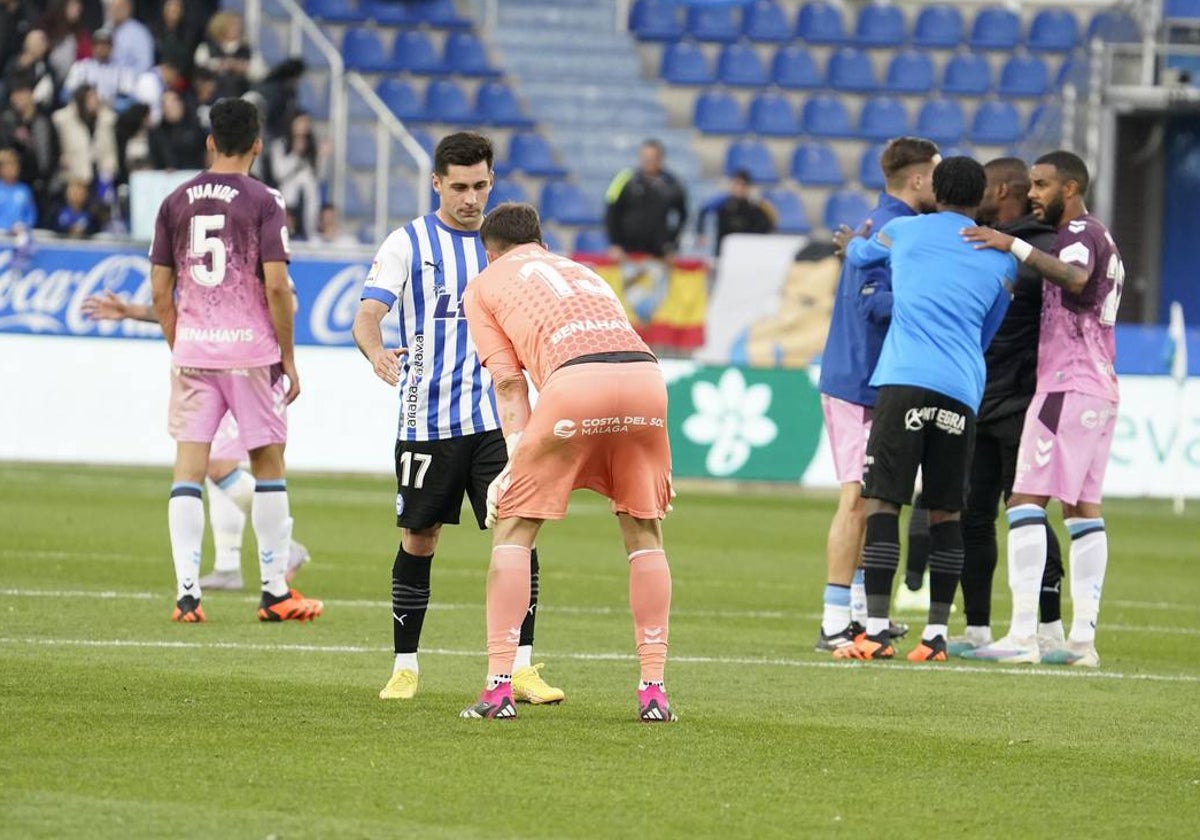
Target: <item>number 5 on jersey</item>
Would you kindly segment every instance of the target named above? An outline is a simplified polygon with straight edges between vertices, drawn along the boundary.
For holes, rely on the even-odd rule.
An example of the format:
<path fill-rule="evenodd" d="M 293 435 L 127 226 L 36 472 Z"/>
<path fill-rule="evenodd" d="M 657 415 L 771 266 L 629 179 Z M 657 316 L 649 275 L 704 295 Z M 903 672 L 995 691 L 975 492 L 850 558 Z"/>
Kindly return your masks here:
<path fill-rule="evenodd" d="M 191 277 L 197 284 L 207 287 L 215 287 L 221 284 L 225 278 L 227 263 L 227 252 L 225 243 L 216 235 L 225 228 L 226 216 L 222 214 L 216 215 L 198 215 L 192 217 L 190 229 L 190 256 L 201 259 L 209 258 L 208 266 L 202 263 L 193 264 L 190 268 Z"/>

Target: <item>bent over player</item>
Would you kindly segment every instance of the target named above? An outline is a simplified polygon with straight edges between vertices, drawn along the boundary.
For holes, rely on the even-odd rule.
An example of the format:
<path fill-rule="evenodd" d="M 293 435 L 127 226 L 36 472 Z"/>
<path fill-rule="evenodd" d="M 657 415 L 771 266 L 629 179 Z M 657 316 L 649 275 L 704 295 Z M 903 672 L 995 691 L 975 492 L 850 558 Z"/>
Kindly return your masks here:
<path fill-rule="evenodd" d="M 208 149 L 215 155 L 212 167 L 176 188 L 160 206 L 150 253 L 154 310 L 173 355 L 169 431 L 178 444 L 168 511 L 169 528 L 177 582 L 177 601 L 172 620 L 190 623 L 204 621 L 198 575 L 204 524 L 202 487 L 214 438 L 225 412 L 232 414 L 248 451 L 256 484 L 250 515 L 258 544 L 262 591 L 258 615 L 261 621 L 308 620 L 321 614 L 323 605 L 290 589 L 287 580 L 290 533 L 289 505 L 284 470 L 287 407 L 301 392 L 293 351 L 293 302 L 286 269 L 289 256 L 284 204 L 279 194 L 248 175 L 261 148 L 259 111 L 248 101 L 224 98 L 212 107 Z"/>
<path fill-rule="evenodd" d="M 666 387 L 658 362 L 632 328 L 618 298 L 605 281 L 589 269 L 544 249 L 537 212 L 531 205 L 507 203 L 489 213 L 480 231 L 491 265 L 469 285 L 464 301 L 469 326 L 481 359 L 494 379 L 498 412 L 511 460 L 488 490 L 489 521 L 495 528 L 487 588 L 488 684 L 477 702 L 461 712 L 464 718 L 515 718 L 510 682 L 522 619 L 529 599 L 530 552 L 543 521 L 565 518 L 571 490 L 587 487 L 611 499 L 628 556 L 630 597 L 642 677 L 638 690 L 639 718 L 646 723 L 676 721 L 663 685 L 672 579 L 664 550 L 660 521 L 668 511 L 671 490 Z M 538 405 L 531 411 L 525 370 L 539 391 Z"/>

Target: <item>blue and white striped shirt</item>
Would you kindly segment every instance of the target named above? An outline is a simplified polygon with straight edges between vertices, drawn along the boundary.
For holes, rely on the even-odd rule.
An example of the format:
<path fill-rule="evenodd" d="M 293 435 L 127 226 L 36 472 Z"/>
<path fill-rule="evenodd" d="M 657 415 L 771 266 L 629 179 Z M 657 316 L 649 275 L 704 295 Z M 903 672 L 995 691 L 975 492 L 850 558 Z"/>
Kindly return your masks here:
<path fill-rule="evenodd" d="M 365 282 L 361 298 L 379 301 L 391 308 L 399 302 L 401 342 L 409 351 L 402 364 L 401 403 L 398 438 L 406 442 L 455 438 L 500 428 L 490 377 L 480 363 L 460 304 L 468 282 L 487 266 L 486 254 L 478 233 L 451 229 L 432 213 L 419 218 L 390 234 L 381 246 Z"/>

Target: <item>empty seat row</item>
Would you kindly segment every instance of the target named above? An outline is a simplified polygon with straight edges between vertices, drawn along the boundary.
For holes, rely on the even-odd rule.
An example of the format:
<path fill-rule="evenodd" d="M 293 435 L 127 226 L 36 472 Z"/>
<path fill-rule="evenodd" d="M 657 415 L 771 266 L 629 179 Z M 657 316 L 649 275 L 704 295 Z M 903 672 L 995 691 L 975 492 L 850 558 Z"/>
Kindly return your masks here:
<path fill-rule="evenodd" d="M 440 53 L 427 33 L 417 30 L 401 30 L 395 35 L 390 54 L 374 29 L 363 27 L 346 30 L 342 44 L 342 53 L 347 69 L 369 72 L 405 71 L 418 74 L 433 75 L 449 74 L 484 77 L 495 76 L 500 74 L 491 64 L 482 41 L 470 32 L 451 33 L 446 39 L 444 49 Z"/>
<path fill-rule="evenodd" d="M 385 78 L 376 85 L 375 92 L 396 117 L 405 122 L 437 122 L 455 124 L 483 124 L 506 127 L 525 127 L 533 125 L 533 120 L 526 115 L 518 99 L 509 86 L 501 82 L 488 82 L 479 86 L 473 105 L 464 90 L 452 80 L 437 79 L 429 83 L 422 98 L 409 83 L 401 79 Z M 368 118 L 373 116 L 364 101 L 354 93 L 350 96 L 350 116 Z"/>
<path fill-rule="evenodd" d="M 558 163 L 549 144 L 542 135 L 531 131 L 522 131 L 512 134 L 507 147 L 507 157 L 503 160 L 497 160 L 494 165 L 498 175 L 518 171 L 532 176 L 558 178 L 567 175 L 567 169 Z M 362 170 L 374 171 L 377 161 L 377 153 L 375 132 L 353 132 L 348 139 L 347 160 L 351 167 Z M 434 148 L 434 140 L 428 133 L 415 128 L 411 133 L 421 146 L 432 155 Z"/>
<path fill-rule="evenodd" d="M 460 16 L 453 0 L 305 0 L 303 5 L 308 15 L 318 20 L 334 23 L 364 23 L 371 20 L 380 25 L 404 25 L 411 26 L 424 25 L 448 29 L 464 29 L 472 27 L 470 20 Z"/>
<path fill-rule="evenodd" d="M 697 85 L 722 84 L 741 87 L 761 87 L 772 83 L 788 89 L 813 89 L 826 87 L 845 92 L 862 93 L 883 90 L 899 93 L 925 93 L 934 89 L 934 63 L 927 53 L 908 49 L 893 56 L 883 85 L 876 77 L 873 62 L 867 53 L 852 47 L 839 48 L 829 56 L 825 74 L 819 73 L 811 54 L 801 46 L 783 47 L 775 53 L 769 72 L 756 49 L 744 44 L 727 45 L 721 52 L 714 70 L 702 49 L 693 42 L 679 42 L 664 49 L 661 66 L 661 78 L 674 84 Z M 1043 96 L 1049 88 L 1050 74 L 1046 63 L 1038 56 L 1018 54 L 1011 57 L 1004 65 L 995 89 L 1001 96 Z M 941 89 L 946 92 L 981 96 L 993 89 L 992 73 L 986 57 L 966 52 L 954 55 L 943 69 Z"/>
<path fill-rule="evenodd" d="M 784 9 L 773 0 L 759 0 L 739 7 L 737 3 L 693 5 L 684 14 L 675 0 L 637 0 L 630 9 L 629 28 L 640 40 L 674 42 L 685 36 L 707 42 L 730 43 L 744 38 L 757 42 L 786 42 L 797 36 L 810 44 L 837 45 L 851 43 L 864 47 L 895 47 L 908 43 L 927 48 L 953 48 L 965 43 L 977 50 L 1010 50 L 1022 42 L 1021 19 L 1011 9 L 995 7 L 981 9 L 974 17 L 969 35 L 961 11 L 952 5 L 927 6 L 918 14 L 910 38 L 902 9 L 886 3 L 871 3 L 860 8 L 852 33 L 846 26 L 840 7 L 826 2 L 812 2 L 801 7 L 792 26 Z M 1035 51 L 1064 52 L 1075 48 L 1081 40 L 1076 15 L 1064 9 L 1046 9 L 1033 17 L 1024 44 Z M 1088 39 L 1096 35 L 1094 21 L 1088 32 Z"/>

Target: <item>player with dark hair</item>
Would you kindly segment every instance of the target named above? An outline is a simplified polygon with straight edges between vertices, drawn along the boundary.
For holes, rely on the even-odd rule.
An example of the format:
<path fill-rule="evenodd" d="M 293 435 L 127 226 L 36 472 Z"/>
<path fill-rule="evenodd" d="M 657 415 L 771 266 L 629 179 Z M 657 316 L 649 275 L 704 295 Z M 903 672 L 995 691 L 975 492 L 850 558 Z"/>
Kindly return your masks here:
<path fill-rule="evenodd" d="M 947 660 L 947 624 L 964 557 L 960 516 L 965 500 L 966 475 L 975 431 L 975 414 L 984 390 L 985 369 L 983 353 L 1005 316 L 1018 265 L 1012 257 L 977 250 L 962 240 L 962 230 L 972 225 L 987 183 L 982 165 L 967 157 L 950 157 L 937 165 L 932 177 L 938 212 L 929 215 L 894 219 L 868 240 L 840 232 L 835 241 L 845 248 L 847 264 L 861 268 L 888 261 L 892 265 L 893 316 L 871 383 L 880 390 L 867 447 L 863 494 L 866 501 L 866 532 L 863 556 L 868 614 L 866 633 L 833 654 L 838 659 L 891 659 L 895 654 L 888 619 L 893 578 L 899 562 L 899 511 L 911 499 L 917 469 L 922 469 L 925 501 L 930 512 L 930 608 L 921 644 L 907 655 L 912 662 Z"/>
<path fill-rule="evenodd" d="M 489 520 L 495 527 L 487 589 L 488 682 L 478 701 L 462 711 L 463 718 L 514 719 L 510 677 L 527 598 L 531 547 L 544 520 L 564 519 L 572 490 L 589 488 L 609 498 L 619 523 L 629 566 L 629 594 L 641 671 L 638 698 L 639 719 L 650 724 L 676 721 L 662 681 L 668 646 L 671 576 L 663 545 L 661 523 L 671 501 L 670 446 L 666 428 L 667 393 L 661 367 L 632 327 L 617 296 L 603 279 L 586 267 L 543 249 L 537 212 L 528 204 L 503 204 L 490 213 L 481 232 L 491 265 L 471 283 L 463 302 L 480 357 L 493 376 L 500 417 L 511 460 L 489 489 Z M 538 405 L 531 410 L 525 371 L 539 390 Z"/>
<path fill-rule="evenodd" d="M 776 225 L 775 209 L 765 200 L 755 198 L 751 195 L 752 177 L 746 169 L 739 169 L 730 176 L 728 192 L 716 196 L 699 210 L 695 232 L 703 239 L 709 214 L 714 214 L 716 219 L 716 255 L 720 254 L 722 241 L 728 235 L 734 233 L 750 233 L 763 234 L 772 232 Z"/>
<path fill-rule="evenodd" d="M 1085 206 L 1090 174 L 1081 158 L 1062 149 L 1039 157 L 1031 170 L 1029 195 L 1035 217 L 1058 229 L 1051 254 L 1009 234 L 983 227 L 967 230 L 965 238 L 980 247 L 1010 252 L 1045 278 L 1038 355 L 1037 392 L 1025 416 L 1012 494 L 1008 502 L 1008 559 L 1014 614 L 1008 635 L 988 646 L 964 653 L 967 658 L 1005 662 L 1038 662 L 1099 667 L 1095 635 L 1108 556 L 1107 536 L 1101 510 L 1102 489 L 1118 408 L 1114 328 L 1123 288 L 1124 267 L 1110 232 Z M 1070 634 L 1065 646 L 1042 654 L 1036 635 L 1038 593 L 1047 561 L 1046 506 L 1051 498 L 1059 499 L 1070 538 L 1070 571 L 1073 612 Z"/>
<path fill-rule="evenodd" d="M 410 699 L 416 695 L 419 673 L 417 653 L 430 597 L 431 566 L 442 525 L 459 523 L 464 494 L 470 499 L 480 529 L 485 527 L 487 489 L 509 459 L 490 382 L 470 338 L 461 304 L 468 282 L 488 265 L 479 232 L 493 182 L 493 147 L 488 137 L 462 131 L 442 138 L 435 151 L 432 185 L 439 198 L 438 209 L 394 231 L 381 245 L 367 277 L 352 331 L 357 344 L 381 380 L 400 390 L 400 415 L 394 456 L 397 480 L 396 521 L 402 535 L 392 568 L 392 609 L 395 655 L 392 676 L 380 693 L 382 699 Z M 564 699 L 564 692 L 545 683 L 531 657 L 538 598 L 539 568 L 535 551 L 530 568 L 530 596 L 520 634 L 517 665 L 512 678 L 517 699 L 537 703 L 557 703 Z M 384 347 L 380 326 L 385 314 L 400 305 L 401 349 Z"/>
<path fill-rule="evenodd" d="M 168 516 L 178 598 L 172 619 L 187 623 L 204 622 L 198 573 L 204 525 L 202 487 L 214 437 L 226 411 L 232 415 L 247 449 L 256 482 L 250 516 L 258 544 L 262 589 L 258 615 L 261 621 L 311 620 L 323 612 L 322 602 L 305 598 L 289 587 L 287 577 L 291 526 L 284 468 L 286 408 L 300 393 L 293 348 L 294 307 L 287 269 L 289 251 L 283 200 L 279 194 L 248 175 L 261 146 L 259 112 L 249 101 L 226 98 L 213 105 L 208 150 L 215 156 L 212 167 L 176 188 L 160 206 L 150 253 L 154 310 L 173 355 L 169 431 L 178 444 Z"/>
<path fill-rule="evenodd" d="M 850 647 L 863 628 L 859 621 L 866 616 L 865 596 L 851 591 L 862 589 L 862 573 L 858 568 L 865 524 L 861 487 L 866 444 L 878 391 L 870 383 L 892 315 L 892 280 L 888 265 L 881 263 L 864 268 L 848 264 L 843 267 L 836 294 L 830 327 L 822 358 L 819 386 L 826 429 L 830 441 L 840 493 L 837 510 L 830 526 L 827 543 L 827 584 L 825 588 L 823 617 L 816 647 L 817 651 L 834 651 Z M 935 207 L 931 175 L 941 158 L 937 145 L 927 139 L 907 137 L 890 141 L 880 160 L 887 185 L 863 230 L 880 229 L 894 219 L 927 212 Z M 893 630 L 898 638 L 908 629 L 899 624 Z"/>
<path fill-rule="evenodd" d="M 997 561 L 996 518 L 998 502 L 1011 496 L 1023 420 L 1036 387 L 1037 348 L 1042 299 L 1042 277 L 1028 265 L 1020 265 L 1012 303 L 986 354 L 987 380 L 979 412 L 974 454 L 971 463 L 967 506 L 963 514 L 964 563 L 961 582 L 967 627 L 965 637 L 949 642 L 950 656 L 991 643 L 992 581 Z M 984 165 L 988 183 L 976 220 L 1023 239 L 1043 250 L 1051 248 L 1055 230 L 1032 214 L 1029 203 L 1029 166 L 1018 158 L 997 158 Z M 1047 524 L 1048 561 L 1041 588 L 1039 641 L 1047 649 L 1061 646 L 1062 636 L 1060 587 L 1063 570 L 1057 538 Z"/>

